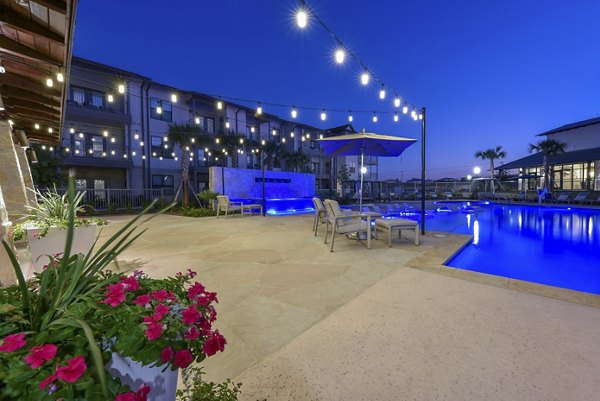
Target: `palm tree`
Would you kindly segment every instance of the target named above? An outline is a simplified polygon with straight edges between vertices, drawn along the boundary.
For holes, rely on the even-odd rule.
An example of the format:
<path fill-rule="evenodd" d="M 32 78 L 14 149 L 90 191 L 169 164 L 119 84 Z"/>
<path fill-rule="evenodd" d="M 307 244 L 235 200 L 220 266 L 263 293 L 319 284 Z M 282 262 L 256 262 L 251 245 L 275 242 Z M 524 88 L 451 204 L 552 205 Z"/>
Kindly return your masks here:
<path fill-rule="evenodd" d="M 496 146 L 495 148 L 491 148 L 484 151 L 479 151 L 475 153 L 475 157 L 484 160 L 489 160 L 490 164 L 490 170 L 491 182 L 492 194 L 495 195 L 495 186 L 494 161 L 497 159 L 501 159 L 506 157 L 506 152 L 502 150 L 502 146 Z"/>
<path fill-rule="evenodd" d="M 310 155 L 306 154 L 301 150 L 299 150 L 295 152 L 290 152 L 285 154 L 285 158 L 288 166 L 291 171 L 296 172 L 310 172 L 310 165 L 311 159 Z"/>
<path fill-rule="evenodd" d="M 264 160 L 267 170 L 272 170 L 274 166 L 280 162 L 283 155 L 284 149 L 282 145 L 277 143 L 273 141 L 268 141 L 261 147 L 264 155 Z"/>
<path fill-rule="evenodd" d="M 551 156 L 559 154 L 565 152 L 566 144 L 556 140 L 550 139 L 544 139 L 546 140 L 541 140 L 534 144 L 529 144 L 529 153 L 538 152 L 543 153 L 544 184 L 546 192 L 551 193 L 551 186 L 549 185 L 550 179 L 550 165 L 549 160 Z"/>
<path fill-rule="evenodd" d="M 173 152 L 176 152 L 174 145 L 178 145 L 179 147 L 181 162 L 181 173 L 182 179 L 181 183 L 182 191 L 182 206 L 186 208 L 190 206 L 189 195 L 189 157 L 186 151 L 193 155 L 193 148 L 196 146 L 201 146 L 208 143 L 209 139 L 204 130 L 196 125 L 186 124 L 178 124 L 174 123 L 170 125 L 166 134 L 167 140 L 173 148 Z"/>
<path fill-rule="evenodd" d="M 232 130 L 230 130 L 225 133 L 217 134 L 220 139 L 220 144 L 225 151 L 226 151 L 228 156 L 231 156 L 232 162 L 232 167 L 236 169 L 239 165 L 239 150 L 243 148 L 245 138 L 243 135 L 237 134 Z"/>

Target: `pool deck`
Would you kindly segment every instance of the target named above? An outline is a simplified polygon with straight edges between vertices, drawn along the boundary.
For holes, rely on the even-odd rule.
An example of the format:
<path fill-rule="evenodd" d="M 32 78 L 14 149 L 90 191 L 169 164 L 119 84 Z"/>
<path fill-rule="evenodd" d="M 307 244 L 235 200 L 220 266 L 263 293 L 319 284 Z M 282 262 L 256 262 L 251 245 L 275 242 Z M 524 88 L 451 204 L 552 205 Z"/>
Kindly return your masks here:
<path fill-rule="evenodd" d="M 311 234 L 312 216 L 201 218 L 162 215 L 148 223 L 149 230 L 120 258 L 129 266 L 141 267 L 153 276 L 162 277 L 189 268 L 199 272 L 198 280 L 219 294 L 217 325 L 228 339 L 227 351 L 205 361 L 208 379 L 238 378 L 243 384 L 243 400 L 401 400 L 586 400 L 597 399 L 600 389 L 597 373 L 600 369 L 600 347 L 597 340 L 600 327 L 600 297 L 546 287 L 445 267 L 440 265 L 470 238 L 464 235 L 425 235 L 417 248 L 408 240 L 396 241 L 391 249 L 382 241 L 375 241 L 369 251 L 362 244 L 338 237 L 334 254 L 323 243 L 323 230 L 317 238 Z M 116 231 L 128 217 L 110 217 L 112 224 L 104 228 L 101 238 Z"/>

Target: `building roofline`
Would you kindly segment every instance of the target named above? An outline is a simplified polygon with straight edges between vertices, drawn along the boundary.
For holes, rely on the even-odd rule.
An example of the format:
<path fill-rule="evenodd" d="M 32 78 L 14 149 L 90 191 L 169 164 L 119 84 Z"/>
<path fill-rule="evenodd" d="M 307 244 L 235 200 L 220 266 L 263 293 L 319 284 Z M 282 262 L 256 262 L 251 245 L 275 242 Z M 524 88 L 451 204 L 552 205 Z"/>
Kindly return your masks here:
<path fill-rule="evenodd" d="M 537 136 L 544 136 L 561 132 L 593 125 L 600 123 L 600 117 L 596 117 L 594 118 L 588 119 L 573 123 L 563 125 L 559 127 L 536 135 Z"/>

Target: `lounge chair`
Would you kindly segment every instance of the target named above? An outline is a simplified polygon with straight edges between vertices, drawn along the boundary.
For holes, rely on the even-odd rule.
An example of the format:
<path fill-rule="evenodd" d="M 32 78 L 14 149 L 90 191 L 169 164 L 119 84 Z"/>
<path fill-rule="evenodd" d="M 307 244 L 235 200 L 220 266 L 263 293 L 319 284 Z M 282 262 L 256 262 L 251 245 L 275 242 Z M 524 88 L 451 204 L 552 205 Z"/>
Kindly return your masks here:
<path fill-rule="evenodd" d="M 329 228 L 331 224 L 332 230 L 331 247 L 330 251 L 333 252 L 335 237 L 336 233 L 341 234 L 346 234 L 357 233 L 357 240 L 360 239 L 359 233 L 363 232 L 367 233 L 367 247 L 370 248 L 370 237 L 371 233 L 370 226 L 370 219 L 366 221 L 362 219 L 365 215 L 361 213 L 346 214 L 342 212 L 337 201 L 328 199 L 324 199 L 324 203 L 327 211 L 325 239 L 324 243 L 327 244 Z"/>
<path fill-rule="evenodd" d="M 560 194 L 559 195 L 556 199 L 552 200 L 556 203 L 563 202 L 568 202 L 569 194 L 570 193 L 564 193 L 564 192 Z"/>
<path fill-rule="evenodd" d="M 437 199 L 438 197 L 436 192 L 435 191 L 431 191 L 429 195 L 429 197 L 433 199 Z"/>
<path fill-rule="evenodd" d="M 576 196 L 572 201 L 573 202 L 577 202 L 581 204 L 585 201 L 588 195 L 588 192 L 579 192 Z"/>
<path fill-rule="evenodd" d="M 230 213 L 236 212 L 240 212 L 243 218 L 243 202 L 231 202 L 228 196 L 224 195 L 218 195 L 217 198 L 217 219 L 219 216 L 221 211 L 223 211 L 226 217 Z"/>
<path fill-rule="evenodd" d="M 597 198 L 593 199 L 595 198 L 593 198 L 586 201 L 590 203 L 590 205 L 596 204 L 600 204 L 600 195 L 598 195 Z"/>
<path fill-rule="evenodd" d="M 312 199 L 315 209 L 315 214 L 313 227 L 314 235 L 317 236 L 318 232 L 318 225 L 326 223 L 326 210 L 325 206 L 321 200 L 321 199 L 317 197 L 313 197 Z"/>
<path fill-rule="evenodd" d="M 446 199 L 452 199 L 453 197 L 453 196 L 452 192 L 448 191 L 444 192 L 444 197 L 445 195 Z"/>

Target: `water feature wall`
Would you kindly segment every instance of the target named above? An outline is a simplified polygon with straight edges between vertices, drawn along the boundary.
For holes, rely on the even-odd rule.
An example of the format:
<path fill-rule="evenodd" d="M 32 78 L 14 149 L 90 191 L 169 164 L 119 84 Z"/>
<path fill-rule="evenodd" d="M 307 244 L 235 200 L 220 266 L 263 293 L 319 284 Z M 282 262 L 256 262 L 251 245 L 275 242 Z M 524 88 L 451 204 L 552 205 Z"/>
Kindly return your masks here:
<path fill-rule="evenodd" d="M 211 167 L 209 170 L 209 186 L 210 190 L 227 195 L 232 199 L 262 199 L 262 175 L 261 170 L 231 168 Z M 315 174 L 269 171 L 265 171 L 265 198 L 269 199 L 304 198 L 312 198 L 315 194 Z"/>

